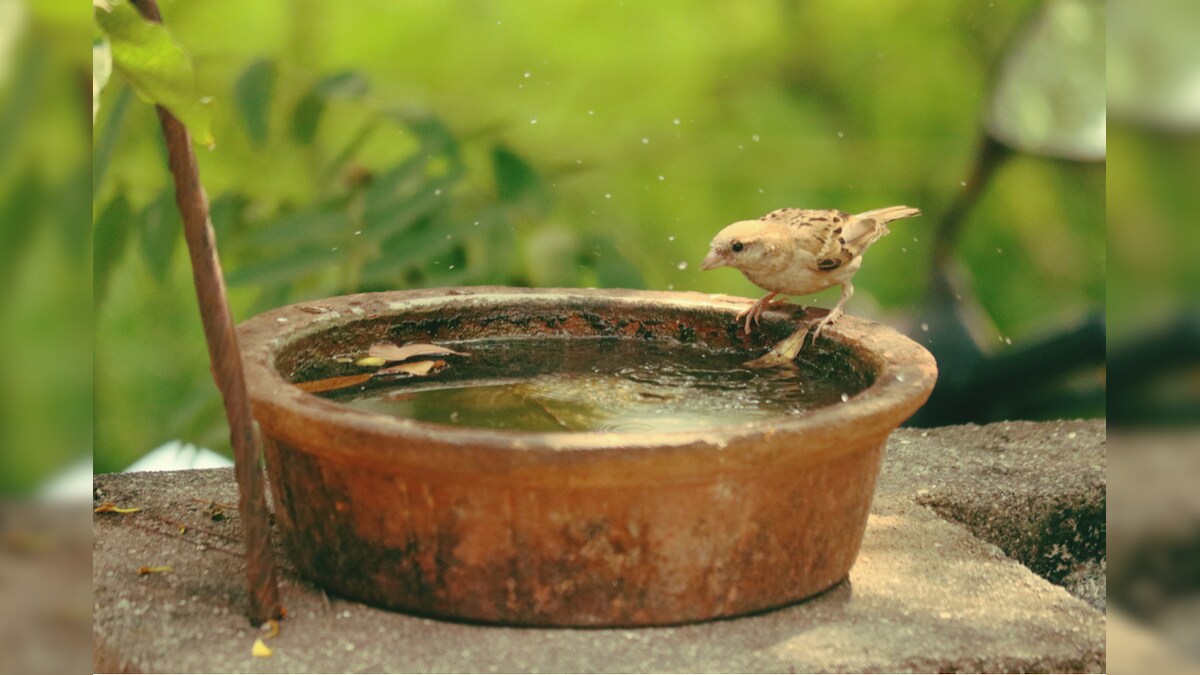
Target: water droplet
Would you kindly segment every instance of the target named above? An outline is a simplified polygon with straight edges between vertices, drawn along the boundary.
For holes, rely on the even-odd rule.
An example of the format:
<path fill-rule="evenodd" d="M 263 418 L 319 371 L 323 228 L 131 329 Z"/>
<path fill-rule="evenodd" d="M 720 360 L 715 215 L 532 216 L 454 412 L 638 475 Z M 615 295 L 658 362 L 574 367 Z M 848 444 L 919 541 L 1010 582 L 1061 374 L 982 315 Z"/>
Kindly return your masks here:
<path fill-rule="evenodd" d="M 1005 337 L 1004 340 L 1006 344 L 1011 345 L 1012 343 L 1012 339 L 1009 337 Z"/>
<path fill-rule="evenodd" d="M 964 187 L 968 184 L 967 183 L 966 181 L 960 181 L 960 186 Z"/>
<path fill-rule="evenodd" d="M 444 237 L 448 241 L 452 239 L 452 235 L 448 234 Z"/>
<path fill-rule="evenodd" d="M 665 180 L 665 176 L 663 175 L 659 175 L 658 178 L 659 181 L 663 181 Z"/>
<path fill-rule="evenodd" d="M 758 193 L 760 194 L 764 194 L 765 192 L 763 188 L 758 188 Z"/>
<path fill-rule="evenodd" d="M 753 134 L 751 139 L 755 142 L 759 142 L 761 137 L 757 134 Z"/>
<path fill-rule="evenodd" d="M 448 270 L 453 270 L 455 267 L 456 266 L 452 264 L 448 266 Z"/>
<path fill-rule="evenodd" d="M 477 220 L 475 221 L 474 221 L 473 225 L 477 226 L 481 224 L 479 223 L 482 221 Z"/>
<path fill-rule="evenodd" d="M 672 284 L 668 284 L 667 289 L 670 290 L 674 290 L 674 285 Z"/>
<path fill-rule="evenodd" d="M 607 193 L 604 195 L 605 199 L 610 199 L 612 198 L 612 194 L 611 193 Z"/>
<path fill-rule="evenodd" d="M 640 141 L 644 144 L 649 144 L 650 140 L 648 137 L 643 137 Z"/>
<path fill-rule="evenodd" d="M 1003 251 L 1000 247 L 996 248 L 996 252 L 999 254 L 1002 254 L 1003 252 Z"/>
<path fill-rule="evenodd" d="M 920 325 L 921 330 L 925 332 L 929 332 L 930 328 L 929 324 L 926 322 L 922 322 Z"/>
<path fill-rule="evenodd" d="M 907 253 L 908 251 L 906 247 L 902 247 L 901 250 L 903 252 Z"/>
<path fill-rule="evenodd" d="M 435 196 L 439 196 L 442 194 L 442 190 L 443 189 L 439 188 L 434 191 Z"/>
<path fill-rule="evenodd" d="M 682 261 L 677 264 L 677 269 L 681 270 L 685 270 L 688 268 L 688 264 L 686 261 Z"/>
<path fill-rule="evenodd" d="M 530 120 L 530 124 L 537 124 L 538 120 L 539 119 L 535 117 Z"/>
<path fill-rule="evenodd" d="M 528 78 L 527 79 L 531 77 L 531 72 L 527 71 L 524 74 L 524 78 Z"/>
<path fill-rule="evenodd" d="M 681 124 L 681 120 L 679 118 L 675 118 L 673 121 L 673 124 L 678 126 L 679 125 Z"/>
<path fill-rule="evenodd" d="M 595 115 L 595 111 L 593 110 L 588 110 L 587 113 L 589 116 L 593 116 Z"/>
<path fill-rule="evenodd" d="M 742 144 L 738 144 L 738 146 L 737 146 L 739 150 L 743 150 L 744 149 L 744 145 Z"/>
<path fill-rule="evenodd" d="M 357 236 L 362 234 L 362 230 L 358 230 L 353 233 Z"/>
<path fill-rule="evenodd" d="M 577 159 L 576 162 L 577 165 L 581 165 L 583 164 L 583 160 L 581 159 Z"/>
<path fill-rule="evenodd" d="M 845 402 L 849 400 L 849 395 L 846 393 L 842 393 L 840 397 L 843 402 Z"/>
<path fill-rule="evenodd" d="M 673 241 L 675 240 L 675 236 L 674 235 L 670 235 L 669 237 L 668 235 L 668 241 Z"/>
<path fill-rule="evenodd" d="M 913 242 L 917 242 L 919 241 L 917 237 L 913 237 Z"/>
<path fill-rule="evenodd" d="M 333 251 L 337 251 L 339 247 L 337 246 L 333 246 L 331 250 Z"/>
<path fill-rule="evenodd" d="M 844 138 L 845 135 L 844 132 L 839 131 L 837 134 L 838 138 Z"/>

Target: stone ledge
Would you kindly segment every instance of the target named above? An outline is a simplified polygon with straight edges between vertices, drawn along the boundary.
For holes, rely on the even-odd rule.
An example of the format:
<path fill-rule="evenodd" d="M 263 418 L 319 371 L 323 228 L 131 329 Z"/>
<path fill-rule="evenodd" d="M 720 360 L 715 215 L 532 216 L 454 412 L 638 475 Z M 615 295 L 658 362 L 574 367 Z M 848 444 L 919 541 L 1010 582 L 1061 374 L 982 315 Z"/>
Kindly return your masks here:
<path fill-rule="evenodd" d="M 710 672 L 1102 671 L 1105 666 L 1105 615 L 1005 555 L 1005 550 L 1036 565 L 1048 560 L 1052 579 L 1061 561 L 1089 562 L 1103 536 L 1089 519 L 1097 506 L 1104 513 L 1105 422 L 1084 422 L 1020 423 L 898 431 L 892 436 L 860 557 L 848 581 L 809 601 L 756 616 L 669 628 L 584 630 L 507 628 L 456 624 L 383 611 L 331 597 L 297 577 L 280 556 L 282 593 L 289 613 L 269 658 L 252 658 L 250 648 L 258 632 L 243 617 L 245 590 L 236 512 L 217 522 L 205 515 L 206 501 L 236 502 L 231 470 L 97 476 L 98 498 L 143 508 L 138 514 L 93 517 L 94 667 L 98 670 L 197 672 Z M 139 566 L 172 565 L 174 573 L 137 575 Z"/>

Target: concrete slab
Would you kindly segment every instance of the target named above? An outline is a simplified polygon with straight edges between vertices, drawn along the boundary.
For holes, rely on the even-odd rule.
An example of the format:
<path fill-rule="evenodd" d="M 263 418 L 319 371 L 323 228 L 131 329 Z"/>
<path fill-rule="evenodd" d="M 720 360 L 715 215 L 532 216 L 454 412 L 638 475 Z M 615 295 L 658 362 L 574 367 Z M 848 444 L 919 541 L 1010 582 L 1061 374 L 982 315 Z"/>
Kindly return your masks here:
<path fill-rule="evenodd" d="M 259 632 L 243 618 L 245 590 L 236 511 L 215 522 L 206 512 L 209 501 L 236 502 L 236 490 L 230 470 L 98 476 L 97 499 L 143 509 L 135 514 L 94 516 L 94 666 L 97 670 L 209 672 L 796 672 L 1103 671 L 1105 664 L 1105 615 L 1003 553 L 1062 561 L 1060 549 L 1072 550 L 1070 562 L 1095 565 L 1089 509 L 1104 502 L 1104 422 L 1023 423 L 899 431 L 892 437 L 860 557 L 847 582 L 808 602 L 751 617 L 668 628 L 597 630 L 523 629 L 456 624 L 383 611 L 328 596 L 303 580 L 279 557 L 287 617 L 280 635 L 268 641 L 274 655 L 255 659 L 250 649 Z M 174 572 L 138 575 L 140 566 L 170 565 Z M 1057 522 L 1046 533 L 1027 529 Z M 1064 508 L 1075 516 L 1055 519 Z"/>

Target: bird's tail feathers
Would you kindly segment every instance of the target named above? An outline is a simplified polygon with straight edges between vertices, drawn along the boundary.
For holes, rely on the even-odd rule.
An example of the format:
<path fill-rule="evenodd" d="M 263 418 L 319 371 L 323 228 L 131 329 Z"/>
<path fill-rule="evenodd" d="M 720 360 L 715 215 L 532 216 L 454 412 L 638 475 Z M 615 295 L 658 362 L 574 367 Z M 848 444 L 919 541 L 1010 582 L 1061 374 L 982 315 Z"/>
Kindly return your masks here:
<path fill-rule="evenodd" d="M 901 205 L 897 205 L 868 211 L 857 215 L 855 219 L 873 219 L 885 224 L 892 221 L 904 218 L 916 216 L 921 214 L 920 209 Z"/>

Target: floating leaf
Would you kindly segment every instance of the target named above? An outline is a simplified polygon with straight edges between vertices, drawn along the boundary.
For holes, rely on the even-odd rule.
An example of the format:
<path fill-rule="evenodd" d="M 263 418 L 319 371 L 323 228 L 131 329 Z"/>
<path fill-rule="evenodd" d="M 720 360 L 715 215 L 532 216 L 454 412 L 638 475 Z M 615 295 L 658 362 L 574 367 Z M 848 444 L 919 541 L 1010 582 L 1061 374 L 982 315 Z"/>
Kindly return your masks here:
<path fill-rule="evenodd" d="M 162 105 L 186 125 L 196 141 L 210 147 L 214 142 L 210 128 L 211 112 L 206 100 L 198 93 L 194 72 L 190 58 L 162 24 L 148 21 L 129 3 L 112 5 L 111 11 L 98 11 L 93 15 L 109 42 L 113 67 L 145 101 Z"/>
<path fill-rule="evenodd" d="M 469 354 L 438 345 L 425 343 L 410 343 L 402 347 L 389 343 L 378 343 L 371 346 L 369 350 L 370 356 L 386 359 L 389 362 L 395 362 L 404 361 L 417 356 L 440 355 L 446 355 L 469 356 Z"/>
<path fill-rule="evenodd" d="M 257 638 L 252 648 L 252 656 L 259 658 L 267 658 L 272 656 L 273 650 L 266 645 L 262 638 Z"/>
<path fill-rule="evenodd" d="M 268 138 L 268 124 L 270 103 L 276 78 L 276 70 L 274 64 L 268 60 L 263 59 L 255 62 L 248 67 L 238 79 L 234 87 L 234 96 L 237 107 L 247 131 L 248 136 L 255 145 L 262 146 Z"/>
<path fill-rule="evenodd" d="M 160 566 L 142 566 L 137 571 L 138 575 L 169 573 L 174 573 L 173 566 L 165 565 Z"/>
<path fill-rule="evenodd" d="M 414 376 L 425 376 L 442 369 L 447 365 L 445 361 L 441 360 L 423 360 L 421 361 L 407 362 L 379 370 L 374 373 L 375 376 L 399 374 L 406 374 Z"/>
<path fill-rule="evenodd" d="M 119 507 L 115 504 L 111 502 L 105 502 L 94 509 L 94 513 L 110 513 L 125 514 L 138 512 L 143 509 L 136 507 Z"/>
<path fill-rule="evenodd" d="M 336 377 L 310 381 L 306 382 L 296 383 L 297 387 L 309 393 L 317 393 L 352 387 L 367 382 L 373 377 L 374 373 L 365 373 L 353 375 Z"/>

